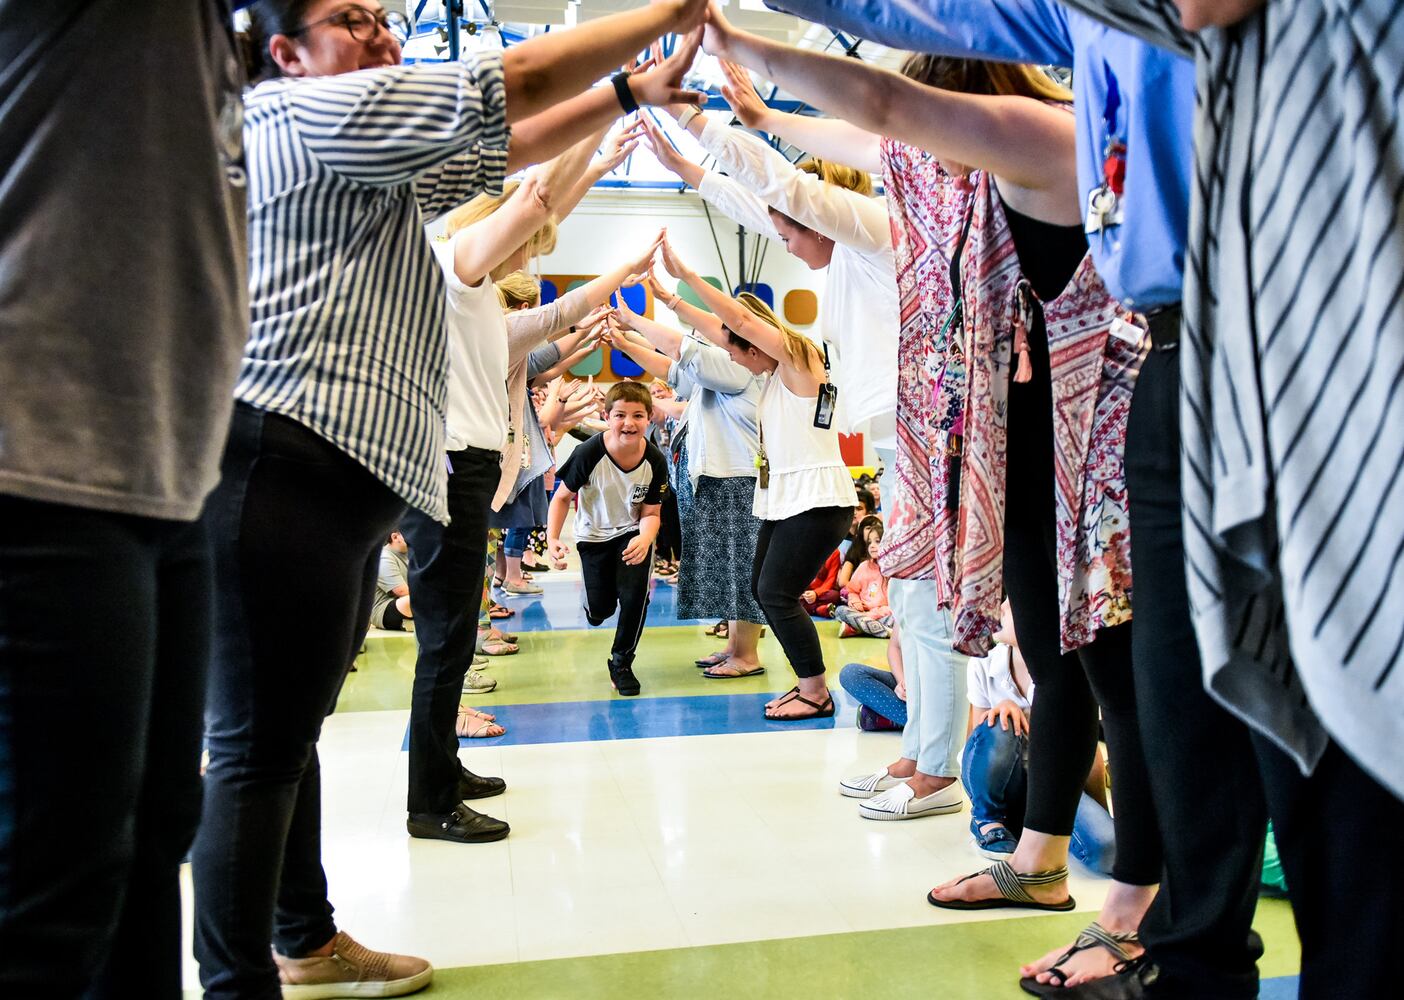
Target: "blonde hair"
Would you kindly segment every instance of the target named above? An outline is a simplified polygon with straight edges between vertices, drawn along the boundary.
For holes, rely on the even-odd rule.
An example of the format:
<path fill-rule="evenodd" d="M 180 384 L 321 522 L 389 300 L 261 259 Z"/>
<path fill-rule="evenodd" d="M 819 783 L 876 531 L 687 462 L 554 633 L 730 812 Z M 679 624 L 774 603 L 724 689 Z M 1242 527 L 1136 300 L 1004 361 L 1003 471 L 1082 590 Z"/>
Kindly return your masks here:
<path fill-rule="evenodd" d="M 499 302 L 504 310 L 513 310 L 525 306 L 533 309 L 540 303 L 540 283 L 524 271 L 515 271 L 497 280 L 495 286 Z"/>
<path fill-rule="evenodd" d="M 821 351 L 806 337 L 789 326 L 760 298 L 748 291 L 742 291 L 735 299 L 748 309 L 752 314 L 780 332 L 784 351 L 788 360 L 797 368 L 808 371 L 812 370 L 814 363 L 822 360 Z M 746 340 L 733 332 L 732 336 L 737 340 Z"/>
<path fill-rule="evenodd" d="M 1009 63 L 914 53 L 907 56 L 901 67 L 901 74 L 924 85 L 961 93 L 992 96 L 1020 96 L 1061 103 L 1073 103 L 1073 94 L 1038 67 L 1029 64 Z"/>
<path fill-rule="evenodd" d="M 874 190 L 871 175 L 866 172 L 853 167 L 814 157 L 809 157 L 796 164 L 799 170 L 816 176 L 827 183 L 850 190 L 865 196 L 873 196 Z"/>
<path fill-rule="evenodd" d="M 446 234 L 451 237 L 460 230 L 484 220 L 503 206 L 520 187 L 520 181 L 510 181 L 504 185 L 501 195 L 481 194 L 445 215 Z M 526 240 L 522 247 L 529 262 L 554 251 L 557 242 L 558 224 L 552 215 L 541 227 Z"/>

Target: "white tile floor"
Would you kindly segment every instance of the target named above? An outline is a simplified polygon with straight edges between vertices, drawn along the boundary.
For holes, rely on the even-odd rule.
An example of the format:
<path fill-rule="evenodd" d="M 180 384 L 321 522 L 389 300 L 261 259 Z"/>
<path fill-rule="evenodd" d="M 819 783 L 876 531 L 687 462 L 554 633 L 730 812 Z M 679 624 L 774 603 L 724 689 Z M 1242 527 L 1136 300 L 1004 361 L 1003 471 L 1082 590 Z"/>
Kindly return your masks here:
<path fill-rule="evenodd" d="M 498 844 L 471 846 L 411 840 L 404 834 L 405 756 L 400 750 L 408 715 L 405 711 L 338 714 L 327 720 L 321 745 L 324 797 L 324 856 L 339 925 L 372 947 L 422 955 L 441 968 L 941 923 L 995 917 L 938 910 L 923 899 L 930 886 L 986 864 L 969 846 L 968 813 L 895 823 L 865 821 L 835 787 L 839 777 L 873 769 L 896 756 L 898 736 L 845 729 L 471 749 L 464 758 L 474 772 L 503 775 L 509 792 L 478 805 L 513 824 L 512 836 Z M 1074 869 L 1073 891 L 1083 910 L 1096 910 L 1108 883 Z M 197 987 L 194 963 L 187 958 L 186 985 Z"/>

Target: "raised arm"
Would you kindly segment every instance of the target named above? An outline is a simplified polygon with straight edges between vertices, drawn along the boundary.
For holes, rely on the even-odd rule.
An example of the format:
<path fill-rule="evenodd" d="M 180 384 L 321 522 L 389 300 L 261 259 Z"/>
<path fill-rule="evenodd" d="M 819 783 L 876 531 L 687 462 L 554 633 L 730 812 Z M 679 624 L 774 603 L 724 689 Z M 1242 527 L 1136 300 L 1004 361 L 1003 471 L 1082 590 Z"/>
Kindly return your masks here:
<path fill-rule="evenodd" d="M 748 71 L 734 63 L 724 62 L 722 66 L 728 81 L 721 88 L 722 94 L 739 120 L 747 126 L 775 136 L 813 156 L 873 173 L 882 172 L 881 136 L 839 119 L 782 112 L 768 107 L 758 94 Z M 670 113 L 678 106 L 669 106 Z"/>
<path fill-rule="evenodd" d="M 628 331 L 621 328 L 611 332 L 609 339 L 611 346 L 622 351 L 637 363 L 647 374 L 666 381 L 672 364 L 669 358 L 657 352 L 650 343 L 630 335 Z"/>
<path fill-rule="evenodd" d="M 1022 203 L 1047 222 L 1075 224 L 1081 216 L 1077 184 L 1074 120 L 1067 112 L 1032 98 L 971 95 L 930 88 L 893 72 L 855 60 L 794 48 L 737 30 L 714 6 L 704 43 L 712 54 L 743 64 L 819 107 L 866 130 L 919 146 L 939 158 L 990 172 L 1003 181 L 1002 193 L 1009 197 L 1011 184 L 1034 197 L 1038 204 Z"/>
<path fill-rule="evenodd" d="M 788 363 L 780 331 L 761 320 L 727 294 L 703 280 L 678 256 L 666 239 L 663 244 L 663 264 L 668 273 L 681 282 L 686 283 L 713 313 L 715 321 L 731 330 L 761 351 L 783 364 Z M 723 330 L 720 335 L 723 347 L 726 337 Z"/>
<path fill-rule="evenodd" d="M 454 271 L 459 280 L 468 285 L 475 285 L 524 244 L 531 235 L 549 220 L 560 196 L 580 179 L 602 137 L 599 132 L 589 136 L 547 164 L 533 170 L 510 198 L 488 217 L 458 231 L 454 236 Z"/>
<path fill-rule="evenodd" d="M 696 189 L 701 197 L 735 222 L 778 242 L 780 238 L 768 213 L 768 206 L 765 201 L 736 181 L 714 171 L 707 170 L 681 155 L 654 122 L 646 119 L 644 137 L 650 148 L 662 164 Z"/>
<path fill-rule="evenodd" d="M 592 20 L 569 29 L 542 34 L 506 49 L 501 59 L 506 82 L 507 122 L 523 121 L 579 93 L 647 47 L 651 41 L 670 31 L 687 32 L 695 28 L 706 14 L 706 0 L 659 0 L 646 6 Z M 684 65 L 676 77 L 680 83 Z"/>
<path fill-rule="evenodd" d="M 651 270 L 645 278 L 654 294 L 655 301 L 660 301 L 681 320 L 695 330 L 710 342 L 725 349 L 727 341 L 727 336 L 721 320 L 715 315 L 684 301 L 678 293 L 668 290 L 663 285 Z"/>

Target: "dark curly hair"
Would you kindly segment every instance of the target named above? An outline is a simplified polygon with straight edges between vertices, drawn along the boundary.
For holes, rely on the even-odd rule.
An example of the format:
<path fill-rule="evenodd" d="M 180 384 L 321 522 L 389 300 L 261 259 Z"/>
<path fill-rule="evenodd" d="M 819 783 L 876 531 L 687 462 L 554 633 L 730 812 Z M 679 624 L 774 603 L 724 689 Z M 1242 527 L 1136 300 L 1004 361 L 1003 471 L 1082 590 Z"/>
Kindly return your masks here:
<path fill-rule="evenodd" d="M 316 0 L 256 0 L 246 8 L 250 28 L 239 36 L 241 53 L 248 79 L 251 84 L 282 75 L 281 71 L 269 52 L 269 41 L 273 35 L 294 33 L 302 27 L 308 10 Z"/>

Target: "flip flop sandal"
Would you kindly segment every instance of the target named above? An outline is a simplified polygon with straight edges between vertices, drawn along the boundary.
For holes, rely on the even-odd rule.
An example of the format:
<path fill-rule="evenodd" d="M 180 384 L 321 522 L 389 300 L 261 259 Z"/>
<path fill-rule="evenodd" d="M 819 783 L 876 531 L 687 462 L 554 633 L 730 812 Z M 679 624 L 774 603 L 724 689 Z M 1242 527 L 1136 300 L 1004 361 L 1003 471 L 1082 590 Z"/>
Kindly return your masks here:
<path fill-rule="evenodd" d="M 729 673 L 719 673 L 713 672 L 719 668 L 726 668 L 725 663 L 720 663 L 703 671 L 702 676 L 708 679 L 736 679 L 764 674 L 766 670 L 764 666 L 760 666 L 748 671 L 740 671 Z"/>
<path fill-rule="evenodd" d="M 508 608 L 503 605 L 493 602 L 488 609 L 488 614 L 490 618 L 497 619 L 504 619 L 512 617 L 517 613 L 514 609 Z"/>
<path fill-rule="evenodd" d="M 460 706 L 459 715 L 470 715 L 486 721 L 496 721 L 496 715 L 489 713 L 485 713 L 467 706 Z"/>
<path fill-rule="evenodd" d="M 1024 874 L 1016 872 L 1007 862 L 1000 861 L 986 869 L 963 877 L 959 882 L 964 882 L 984 874 L 990 875 L 1001 895 L 996 898 L 970 901 L 962 900 L 942 900 L 937 898 L 934 890 L 928 894 L 927 900 L 933 906 L 955 910 L 980 910 L 1000 908 L 1020 908 L 1064 912 L 1075 909 L 1076 902 L 1071 896 L 1061 903 L 1046 903 L 1035 900 L 1024 887 L 1050 885 L 1068 878 L 1068 868 L 1064 866 L 1048 871 Z"/>
<path fill-rule="evenodd" d="M 724 652 L 718 653 L 696 660 L 695 665 L 701 668 L 708 668 L 720 665 L 729 659 L 730 654 Z"/>
<path fill-rule="evenodd" d="M 792 722 L 829 718 L 833 717 L 836 709 L 831 695 L 823 705 L 814 702 L 800 695 L 797 687 L 786 694 L 771 710 L 764 713 L 764 717 L 767 721 Z M 814 712 L 797 716 L 776 716 L 771 713 L 783 705 L 796 700 L 814 709 Z"/>
<path fill-rule="evenodd" d="M 729 624 L 725 621 L 720 621 L 706 631 L 707 635 L 720 638 L 728 638 Z"/>
<path fill-rule="evenodd" d="M 1028 994 L 1041 997 L 1057 995 L 1065 988 L 1069 973 L 1060 966 L 1080 952 L 1097 947 L 1104 948 L 1117 959 L 1113 974 L 1117 974 L 1136 959 L 1123 946 L 1127 944 L 1139 944 L 1139 936 L 1134 932 L 1111 933 L 1095 921 L 1080 933 L 1072 946 L 1067 949 L 1047 971 L 1051 977 L 1050 982 L 1040 982 L 1036 976 L 1022 977 L 1019 986 Z"/>
<path fill-rule="evenodd" d="M 455 730 L 458 737 L 474 739 L 479 738 L 495 738 L 505 735 L 506 729 L 496 722 L 484 720 L 464 713 L 459 715 Z M 489 732 L 496 727 L 500 732 Z"/>

